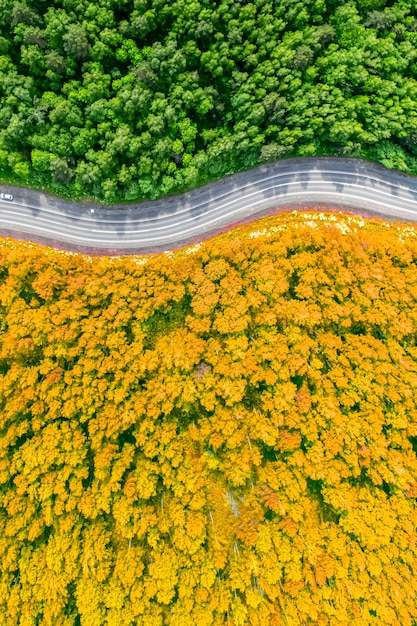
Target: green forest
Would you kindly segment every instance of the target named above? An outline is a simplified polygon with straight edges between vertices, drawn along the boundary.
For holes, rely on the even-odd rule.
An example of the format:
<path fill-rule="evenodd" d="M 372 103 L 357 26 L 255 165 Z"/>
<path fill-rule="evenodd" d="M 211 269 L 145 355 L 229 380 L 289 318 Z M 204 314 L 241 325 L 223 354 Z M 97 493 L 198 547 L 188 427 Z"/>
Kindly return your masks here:
<path fill-rule="evenodd" d="M 189 189 L 231 173 L 285 157 L 323 155 L 362 156 L 417 175 L 417 1 L 354 0 L 256 0 L 252 2 L 229 0 L 26 0 L 0 0 L 0 176 L 5 181 L 46 189 L 74 198 L 95 198 L 105 202 L 154 198 Z"/>

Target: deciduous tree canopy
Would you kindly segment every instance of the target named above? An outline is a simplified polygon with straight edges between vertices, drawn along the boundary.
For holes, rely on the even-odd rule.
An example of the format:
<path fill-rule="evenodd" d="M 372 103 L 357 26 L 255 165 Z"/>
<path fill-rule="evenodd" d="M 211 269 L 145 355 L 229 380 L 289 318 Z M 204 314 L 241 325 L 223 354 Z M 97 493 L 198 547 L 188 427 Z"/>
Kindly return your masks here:
<path fill-rule="evenodd" d="M 145 258 L 91 258 L 2 239 L 0 256 L 0 625 L 81 626 L 299 625 L 413 626 L 417 619 L 417 396 L 417 230 L 349 216 L 305 213 L 266 219 L 180 252 Z M 18 14 L 36 25 L 38 21 L 24 4 Z M 152 16 L 137 29 L 152 28 Z"/>
<path fill-rule="evenodd" d="M 91 196 L 106 201 L 154 198 L 195 186 L 233 172 L 287 156 L 342 155 L 363 156 L 417 175 L 417 25 L 415 0 L 243 0 L 54 0 L 1 0 L 0 11 L 0 174 L 7 179 L 37 187 L 45 185 L 57 192 L 74 197 Z"/>

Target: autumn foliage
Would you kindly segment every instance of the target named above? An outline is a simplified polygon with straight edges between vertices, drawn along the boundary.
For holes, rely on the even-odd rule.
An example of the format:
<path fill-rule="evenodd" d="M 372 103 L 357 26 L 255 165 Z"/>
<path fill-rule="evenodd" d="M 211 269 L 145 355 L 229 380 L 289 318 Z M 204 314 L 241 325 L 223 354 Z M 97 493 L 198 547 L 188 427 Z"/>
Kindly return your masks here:
<path fill-rule="evenodd" d="M 417 236 L 413 227 L 333 214 L 297 213 L 262 220 L 183 251 L 149 257 L 92 258 L 3 239 L 0 255 L 0 626 L 254 626 L 343 625 L 414 626 L 417 622 Z"/>

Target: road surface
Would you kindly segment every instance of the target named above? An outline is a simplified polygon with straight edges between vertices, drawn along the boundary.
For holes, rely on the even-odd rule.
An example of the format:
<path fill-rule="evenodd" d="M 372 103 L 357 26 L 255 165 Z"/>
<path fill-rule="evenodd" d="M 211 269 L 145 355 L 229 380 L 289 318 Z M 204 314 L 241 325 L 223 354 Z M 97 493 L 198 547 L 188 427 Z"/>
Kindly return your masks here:
<path fill-rule="evenodd" d="M 230 176 L 185 194 L 137 204 L 105 206 L 91 203 L 75 203 L 33 190 L 2 185 L 0 190 L 14 194 L 14 202 L 0 201 L 0 235 L 10 235 L 18 239 L 28 239 L 64 249 L 81 251 L 92 254 L 144 254 L 173 249 L 198 241 L 226 229 L 229 224 L 252 220 L 297 203 L 304 207 L 323 205 L 354 210 L 391 219 L 417 221 L 417 179 L 362 160 L 320 157 L 284 160 Z"/>

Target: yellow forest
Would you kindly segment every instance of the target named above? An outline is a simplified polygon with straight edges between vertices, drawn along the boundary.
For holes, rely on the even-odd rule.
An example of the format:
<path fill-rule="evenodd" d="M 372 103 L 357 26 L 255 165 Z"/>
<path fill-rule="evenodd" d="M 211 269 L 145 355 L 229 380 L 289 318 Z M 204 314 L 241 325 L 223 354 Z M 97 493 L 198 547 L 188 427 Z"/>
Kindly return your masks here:
<path fill-rule="evenodd" d="M 0 626 L 353 626 L 417 626 L 417 230 L 412 226 L 335 213 L 295 212 L 263 219 L 183 250 L 146 257 L 90 257 L 8 239 L 0 239 Z"/>

